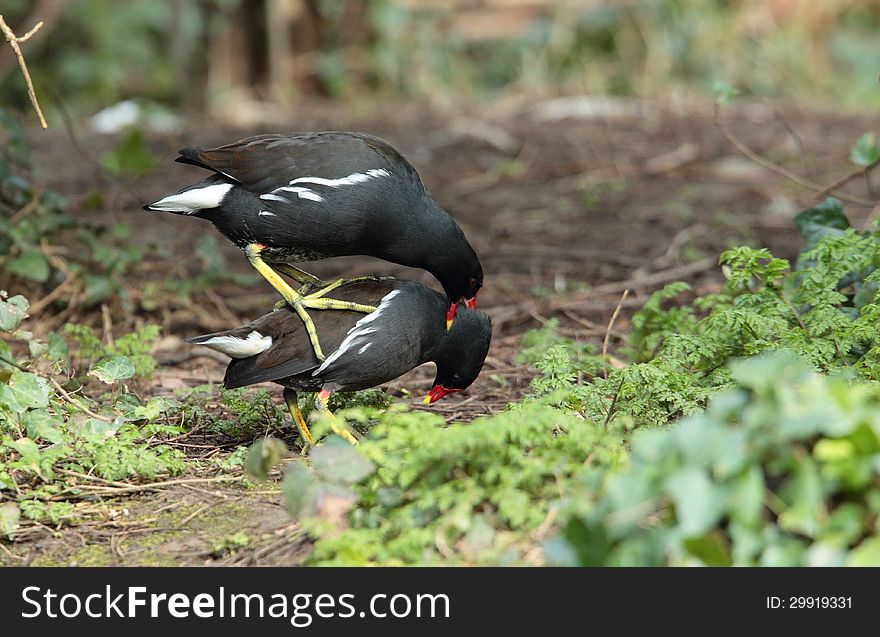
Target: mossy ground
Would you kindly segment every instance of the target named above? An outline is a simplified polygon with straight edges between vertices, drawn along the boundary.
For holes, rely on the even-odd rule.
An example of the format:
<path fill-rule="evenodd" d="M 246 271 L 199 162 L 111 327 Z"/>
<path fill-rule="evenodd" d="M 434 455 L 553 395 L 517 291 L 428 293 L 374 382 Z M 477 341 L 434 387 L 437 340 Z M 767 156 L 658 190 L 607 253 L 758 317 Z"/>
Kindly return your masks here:
<path fill-rule="evenodd" d="M 16 551 L 20 560 L 0 553 L 0 565 L 19 565 L 23 562 L 33 566 L 158 566 L 226 564 L 248 563 L 257 553 L 277 565 L 296 565 L 305 553 L 297 527 L 280 504 L 280 500 L 264 486 L 255 496 L 254 489 L 229 489 L 200 492 L 185 488 L 170 490 L 159 495 L 140 495 L 126 500 L 117 520 L 104 522 L 88 522 L 47 536 L 27 547 L 27 552 Z"/>

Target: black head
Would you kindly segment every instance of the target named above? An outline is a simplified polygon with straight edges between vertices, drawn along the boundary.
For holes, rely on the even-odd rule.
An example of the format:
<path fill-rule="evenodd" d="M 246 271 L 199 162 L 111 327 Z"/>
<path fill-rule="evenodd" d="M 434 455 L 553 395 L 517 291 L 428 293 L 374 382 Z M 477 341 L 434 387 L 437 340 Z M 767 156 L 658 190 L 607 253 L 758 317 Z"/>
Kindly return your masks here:
<path fill-rule="evenodd" d="M 456 318 L 451 328 L 443 337 L 432 358 L 438 368 L 433 386 L 424 401 L 427 405 L 450 393 L 461 391 L 470 386 L 479 375 L 490 346 L 492 328 L 489 316 L 485 313 L 469 307 L 464 303 L 458 303 Z"/>
<path fill-rule="evenodd" d="M 450 303 L 446 317 L 446 324 L 448 330 L 456 316 L 459 302 L 463 301 L 471 308 L 476 308 L 476 297 L 483 285 L 483 271 L 480 261 L 470 245 L 465 243 L 466 249 L 453 256 L 454 260 L 449 263 L 442 276 L 438 277 Z"/>

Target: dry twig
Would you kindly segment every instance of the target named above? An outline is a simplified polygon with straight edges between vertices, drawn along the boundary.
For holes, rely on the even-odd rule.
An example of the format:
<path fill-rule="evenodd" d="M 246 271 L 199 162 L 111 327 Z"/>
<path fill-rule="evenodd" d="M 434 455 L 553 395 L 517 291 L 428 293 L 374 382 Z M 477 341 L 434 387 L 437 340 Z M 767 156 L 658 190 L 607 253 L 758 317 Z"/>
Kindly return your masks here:
<path fill-rule="evenodd" d="M 28 32 L 22 36 L 16 36 L 0 14 L 0 29 L 13 50 L 17 59 L 26 83 L 28 94 L 33 107 L 39 119 L 42 128 L 47 129 L 48 127 L 37 99 L 28 69 L 21 49 L 20 44 L 31 38 L 43 25 L 42 21 L 38 23 Z"/>
<path fill-rule="evenodd" d="M 624 291 L 617 305 L 614 310 L 610 319 L 604 336 L 602 348 L 602 357 L 603 377 L 607 379 L 607 352 L 610 338 L 614 324 L 617 319 L 623 304 L 629 294 L 629 290 L 627 287 Z"/>
<path fill-rule="evenodd" d="M 867 168 L 858 170 L 853 176 L 838 180 L 827 187 L 823 186 L 803 177 L 776 163 L 760 155 L 751 149 L 731 131 L 723 121 L 718 104 L 716 103 L 714 119 L 716 125 L 721 133 L 737 150 L 750 160 L 767 169 L 778 174 L 803 187 L 816 192 L 823 197 L 860 175 L 866 173 L 874 164 Z M 842 200 L 853 204 L 869 208 L 873 208 L 876 202 L 860 197 L 843 193 L 837 193 L 837 197 Z"/>

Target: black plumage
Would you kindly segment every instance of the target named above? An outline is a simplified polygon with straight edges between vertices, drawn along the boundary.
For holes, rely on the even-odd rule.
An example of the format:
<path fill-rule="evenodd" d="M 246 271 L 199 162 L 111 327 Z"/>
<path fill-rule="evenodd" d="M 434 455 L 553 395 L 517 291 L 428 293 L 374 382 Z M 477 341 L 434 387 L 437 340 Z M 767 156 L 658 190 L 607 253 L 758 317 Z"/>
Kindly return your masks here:
<path fill-rule="evenodd" d="M 145 209 L 192 215 L 210 220 L 217 229 L 242 249 L 257 245 L 262 259 L 269 264 L 287 264 L 336 256 L 363 254 L 430 271 L 443 285 L 451 317 L 459 300 L 470 300 L 471 307 L 484 279 L 480 261 L 456 222 L 436 203 L 409 162 L 387 142 L 368 134 L 347 132 L 323 132 L 317 133 L 260 135 L 214 149 L 183 148 L 177 161 L 211 170 L 214 175 L 175 194 L 146 205 Z"/>
<path fill-rule="evenodd" d="M 335 289 L 333 295 L 342 300 L 377 306 L 377 310 L 370 314 L 341 310 L 325 310 L 314 313 L 315 326 L 327 353 L 326 360 L 320 361 L 310 346 L 302 321 L 290 308 L 277 309 L 242 327 L 189 339 L 191 343 L 208 346 L 233 357 L 227 368 L 224 383 L 229 389 L 271 380 L 292 390 L 329 392 L 361 390 L 387 382 L 426 362 L 434 362 L 438 367 L 430 402 L 449 393 L 467 388 L 478 376 L 488 351 L 491 338 L 491 322 L 485 313 L 461 304 L 451 329 L 447 331 L 442 318 L 446 300 L 442 295 L 419 283 L 387 277 L 374 277 L 350 281 Z"/>

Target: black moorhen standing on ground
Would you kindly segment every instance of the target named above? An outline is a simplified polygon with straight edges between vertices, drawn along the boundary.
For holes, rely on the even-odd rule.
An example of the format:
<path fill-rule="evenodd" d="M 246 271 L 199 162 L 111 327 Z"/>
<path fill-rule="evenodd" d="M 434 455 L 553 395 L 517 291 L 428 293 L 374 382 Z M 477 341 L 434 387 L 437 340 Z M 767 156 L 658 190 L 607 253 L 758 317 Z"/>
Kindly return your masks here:
<path fill-rule="evenodd" d="M 431 272 L 441 283 L 448 298 L 445 310 L 448 328 L 462 298 L 472 307 L 484 280 L 480 261 L 456 222 L 434 201 L 410 163 L 389 143 L 368 134 L 349 132 L 321 132 L 317 133 L 260 135 L 214 149 L 182 148 L 176 161 L 212 170 L 215 175 L 143 207 L 147 209 L 207 218 L 230 240 L 245 251 L 252 265 L 271 283 L 303 320 L 318 359 L 325 359 L 313 323 L 306 309 L 348 309 L 365 313 L 375 309 L 369 305 L 351 306 L 324 296 L 340 284 L 339 280 L 310 294 L 294 291 L 278 273 L 286 274 L 301 283 L 317 283 L 316 278 L 294 267 L 292 263 L 344 255 L 368 255 Z"/>
<path fill-rule="evenodd" d="M 424 402 L 431 403 L 450 393 L 466 389 L 478 376 L 488 351 L 491 338 L 491 323 L 488 315 L 461 303 L 451 329 L 446 330 L 443 318 L 447 300 L 441 294 L 419 283 L 388 277 L 364 277 L 343 282 L 335 288 L 335 295 L 345 302 L 375 306 L 377 310 L 364 316 L 353 310 L 328 310 L 315 313 L 314 319 L 318 333 L 330 352 L 322 362 L 317 358 L 298 316 L 288 306 L 277 309 L 242 327 L 188 339 L 192 343 L 206 346 L 232 357 L 223 380 L 228 389 L 271 380 L 285 387 L 284 398 L 305 442 L 314 442 L 297 404 L 296 390 L 318 392 L 318 407 L 324 410 L 332 392 L 361 390 L 387 382 L 426 362 L 435 362 L 437 369 L 434 384 Z M 354 438 L 346 431 L 335 426 L 333 430 L 355 444 Z"/>

